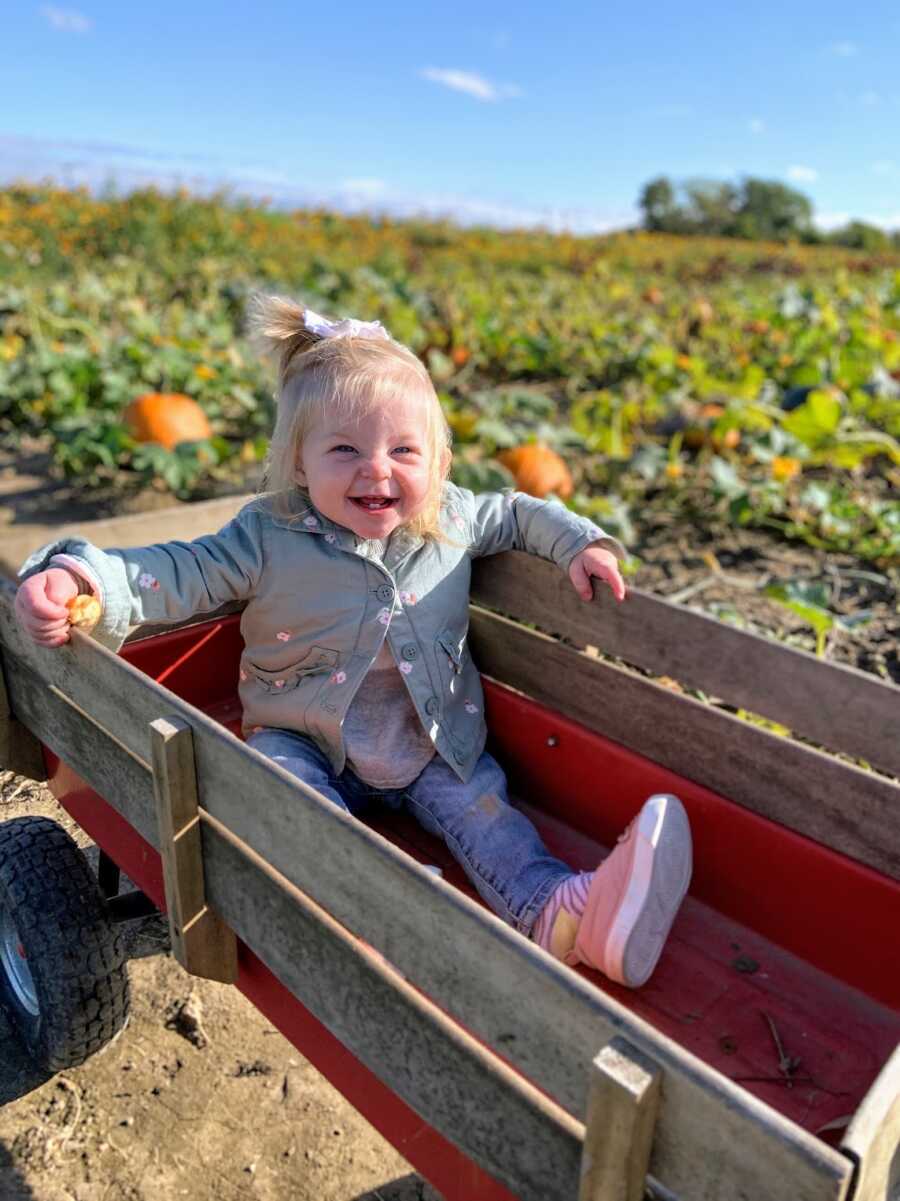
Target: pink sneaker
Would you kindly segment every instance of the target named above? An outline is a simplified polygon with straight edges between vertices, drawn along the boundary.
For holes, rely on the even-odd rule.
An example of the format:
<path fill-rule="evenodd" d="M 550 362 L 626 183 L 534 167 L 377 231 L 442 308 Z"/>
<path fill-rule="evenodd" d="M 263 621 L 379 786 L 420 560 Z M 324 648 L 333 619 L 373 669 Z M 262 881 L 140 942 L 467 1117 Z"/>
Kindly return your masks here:
<path fill-rule="evenodd" d="M 680 799 L 667 793 L 651 796 L 618 840 L 616 848 L 594 873 L 584 911 L 574 931 L 574 944 L 561 957 L 569 964 L 582 962 L 603 972 L 610 978 L 633 989 L 646 983 L 656 966 L 672 924 L 689 885 L 692 867 L 691 835 L 687 816 Z"/>

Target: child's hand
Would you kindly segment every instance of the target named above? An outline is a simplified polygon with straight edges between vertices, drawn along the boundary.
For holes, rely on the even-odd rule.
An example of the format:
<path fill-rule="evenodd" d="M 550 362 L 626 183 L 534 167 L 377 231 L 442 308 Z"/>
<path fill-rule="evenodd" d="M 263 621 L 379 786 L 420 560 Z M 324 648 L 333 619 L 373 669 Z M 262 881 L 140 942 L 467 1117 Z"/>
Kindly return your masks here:
<path fill-rule="evenodd" d="M 66 604 L 79 594 L 79 587 L 71 573 L 61 568 L 51 568 L 28 578 L 18 589 L 15 599 L 15 611 L 20 625 L 32 640 L 40 646 L 57 647 L 69 641 L 70 611 Z"/>
<path fill-rule="evenodd" d="M 593 595 L 591 578 L 596 577 L 605 581 L 609 584 L 617 601 L 622 601 L 626 594 L 626 588 L 618 567 L 616 556 L 609 550 L 596 544 L 587 547 L 574 558 L 569 569 L 569 576 L 578 595 L 584 600 L 591 600 Z"/>

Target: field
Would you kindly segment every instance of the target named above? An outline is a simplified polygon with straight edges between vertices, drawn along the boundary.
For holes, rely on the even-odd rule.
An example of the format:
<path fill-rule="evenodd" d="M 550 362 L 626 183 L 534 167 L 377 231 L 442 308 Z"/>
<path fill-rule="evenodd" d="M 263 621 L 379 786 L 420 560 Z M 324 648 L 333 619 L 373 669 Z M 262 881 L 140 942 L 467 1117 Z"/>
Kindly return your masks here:
<path fill-rule="evenodd" d="M 895 606 L 900 540 L 900 255 L 873 256 L 829 248 L 635 234 L 593 239 L 348 217 L 318 211 L 276 212 L 231 201 L 145 192 L 122 199 L 23 185 L 0 191 L 0 439 L 6 452 L 35 447 L 49 455 L 49 470 L 107 507 L 156 493 L 186 499 L 217 494 L 259 477 L 273 415 L 272 378 L 243 337 L 246 299 L 255 288 L 290 293 L 329 315 L 379 319 L 428 364 L 456 439 L 454 478 L 475 489 L 512 484 L 496 453 L 536 439 L 561 452 L 576 478 L 571 506 L 590 514 L 632 547 L 631 575 L 650 565 L 646 551 L 662 529 L 675 531 L 707 574 L 724 566 L 715 551 L 725 536 L 735 547 L 792 545 L 800 554 L 795 574 L 762 572 L 767 612 L 782 609 L 805 646 L 824 654 L 838 640 L 866 639 L 868 622 Z M 212 421 L 212 438 L 170 449 L 135 441 L 121 420 L 125 405 L 144 392 L 187 393 Z M 895 647 L 861 665 L 900 679 Z M 719 598 L 717 615 L 730 621 L 735 607 Z M 838 588 L 825 570 L 839 562 L 844 574 Z M 679 577 L 671 592 L 694 584 Z"/>

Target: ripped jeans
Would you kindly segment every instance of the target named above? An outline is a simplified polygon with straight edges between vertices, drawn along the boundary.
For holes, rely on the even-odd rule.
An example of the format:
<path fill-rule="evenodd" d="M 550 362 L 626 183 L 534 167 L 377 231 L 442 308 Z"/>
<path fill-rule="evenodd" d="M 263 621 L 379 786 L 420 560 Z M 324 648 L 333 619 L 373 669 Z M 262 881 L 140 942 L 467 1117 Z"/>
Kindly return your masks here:
<path fill-rule="evenodd" d="M 505 775 L 495 759 L 483 752 L 468 783 L 464 783 L 437 754 L 410 786 L 395 790 L 376 789 L 358 778 L 349 768 L 336 776 L 328 759 L 310 739 L 293 731 L 268 728 L 248 736 L 247 743 L 348 812 L 357 816 L 376 804 L 410 813 L 426 831 L 442 838 L 481 896 L 497 915 L 526 936 L 552 892 L 574 869 L 549 854 L 532 822 L 509 804 Z"/>

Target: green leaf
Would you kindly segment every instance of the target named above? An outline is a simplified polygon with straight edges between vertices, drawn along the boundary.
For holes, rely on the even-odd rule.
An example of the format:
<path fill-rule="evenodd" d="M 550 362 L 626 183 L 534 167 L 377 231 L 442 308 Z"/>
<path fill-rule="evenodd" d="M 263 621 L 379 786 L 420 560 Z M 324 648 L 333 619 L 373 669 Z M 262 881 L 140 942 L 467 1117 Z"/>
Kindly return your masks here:
<path fill-rule="evenodd" d="M 825 391 L 818 390 L 811 392 L 804 403 L 782 420 L 782 428 L 793 435 L 806 445 L 812 448 L 818 447 L 829 440 L 837 428 L 841 415 L 841 405 L 837 397 Z"/>

